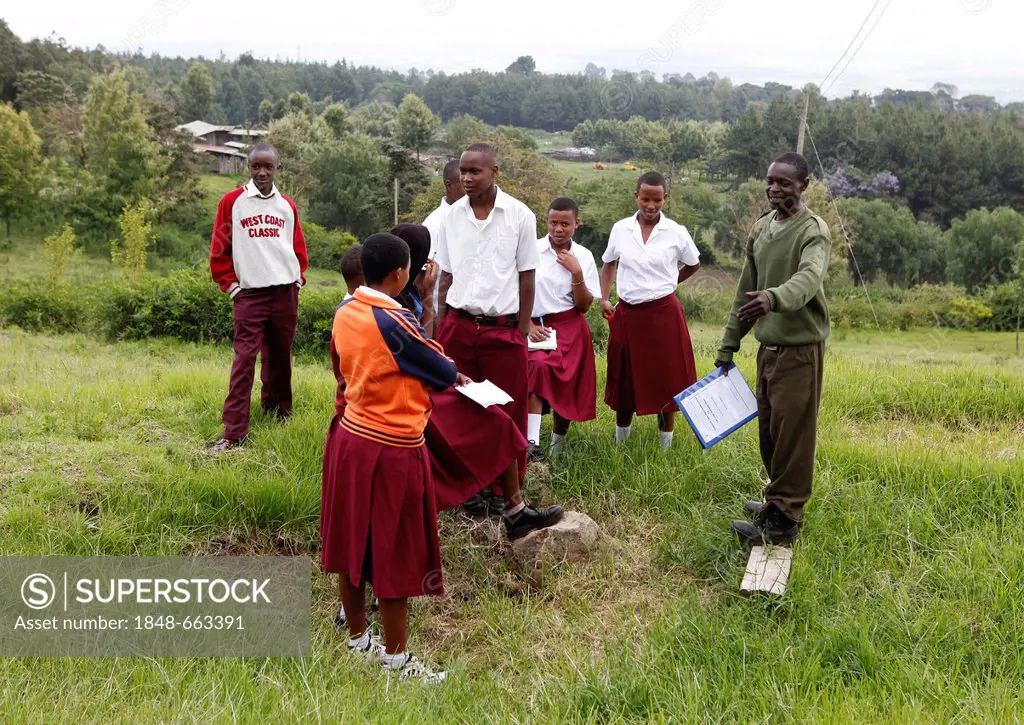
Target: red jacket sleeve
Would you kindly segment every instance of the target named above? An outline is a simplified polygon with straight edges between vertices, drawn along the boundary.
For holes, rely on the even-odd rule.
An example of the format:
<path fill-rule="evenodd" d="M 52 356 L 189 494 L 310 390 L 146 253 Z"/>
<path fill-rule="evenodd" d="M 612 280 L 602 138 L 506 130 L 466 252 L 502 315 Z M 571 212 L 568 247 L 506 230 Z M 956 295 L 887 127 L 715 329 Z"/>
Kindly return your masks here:
<path fill-rule="evenodd" d="M 222 291 L 232 293 L 238 286 L 238 280 L 234 268 L 232 256 L 232 211 L 234 202 L 242 190 L 240 189 L 223 196 L 219 203 L 212 233 L 210 255 L 210 267 L 212 279 L 216 282 Z"/>
<path fill-rule="evenodd" d="M 305 276 L 305 272 L 308 268 L 308 256 L 306 244 L 300 222 L 298 209 L 295 204 L 290 198 L 286 197 L 293 211 L 294 220 L 293 243 L 293 248 L 299 263 L 300 269 L 300 278 L 304 287 L 306 281 Z"/>

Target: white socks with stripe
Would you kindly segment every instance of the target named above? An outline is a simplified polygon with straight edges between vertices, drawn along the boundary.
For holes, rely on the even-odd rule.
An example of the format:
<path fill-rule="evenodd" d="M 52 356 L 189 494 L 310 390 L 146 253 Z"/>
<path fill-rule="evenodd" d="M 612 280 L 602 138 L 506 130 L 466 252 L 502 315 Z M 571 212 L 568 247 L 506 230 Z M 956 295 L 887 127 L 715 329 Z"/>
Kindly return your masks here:
<path fill-rule="evenodd" d="M 393 670 L 401 669 L 410 659 L 410 655 L 406 652 L 401 652 L 393 654 L 386 654 L 383 656 L 384 664 L 389 668 Z"/>
<path fill-rule="evenodd" d="M 631 434 L 631 425 L 623 427 L 616 425 L 615 430 L 615 442 L 618 444 L 623 444 L 628 440 Z"/>
<path fill-rule="evenodd" d="M 673 431 L 659 431 L 660 441 L 660 445 L 662 450 L 668 450 L 671 446 L 673 441 L 674 433 Z"/>
<path fill-rule="evenodd" d="M 367 650 L 370 644 L 370 638 L 371 636 L 368 628 L 359 638 L 349 638 L 348 645 L 349 650 L 352 650 L 360 652 Z"/>
<path fill-rule="evenodd" d="M 528 414 L 528 425 L 527 438 L 529 442 L 534 445 L 539 445 L 540 441 L 540 435 L 542 416 L 539 414 Z"/>

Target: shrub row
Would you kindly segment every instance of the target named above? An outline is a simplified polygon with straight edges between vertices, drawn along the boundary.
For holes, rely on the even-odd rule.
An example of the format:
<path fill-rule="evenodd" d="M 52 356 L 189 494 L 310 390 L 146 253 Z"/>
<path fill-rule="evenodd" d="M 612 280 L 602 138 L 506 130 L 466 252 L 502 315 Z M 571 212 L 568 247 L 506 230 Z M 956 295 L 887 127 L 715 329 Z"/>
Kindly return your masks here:
<path fill-rule="evenodd" d="M 210 280 L 205 269 L 176 270 L 165 277 L 144 274 L 140 279 L 53 288 L 40 278 L 9 282 L 0 293 L 0 325 L 17 326 L 31 331 L 88 332 L 114 340 L 170 337 L 193 342 L 226 342 L 232 338 L 231 302 Z M 871 301 L 863 289 L 852 288 L 831 291 L 829 305 L 835 327 L 897 330 L 936 325 L 966 329 L 1013 330 L 1024 299 L 1019 285 L 1009 283 L 985 290 L 980 297 L 969 297 L 956 286 L 924 286 L 911 290 L 870 289 Z M 344 294 L 341 288 L 307 288 L 301 293 L 295 350 L 324 353 L 329 340 L 334 312 Z M 726 323 L 733 295 L 722 289 L 683 288 L 678 293 L 689 321 L 718 325 Z M 595 302 L 587 316 L 597 349 L 606 348 L 608 329 Z"/>

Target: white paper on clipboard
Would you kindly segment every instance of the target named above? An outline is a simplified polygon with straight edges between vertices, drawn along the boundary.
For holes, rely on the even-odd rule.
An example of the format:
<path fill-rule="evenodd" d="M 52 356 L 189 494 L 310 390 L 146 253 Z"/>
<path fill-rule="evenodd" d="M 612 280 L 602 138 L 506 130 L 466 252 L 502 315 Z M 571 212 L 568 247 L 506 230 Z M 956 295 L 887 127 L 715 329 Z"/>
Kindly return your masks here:
<path fill-rule="evenodd" d="M 704 448 L 710 447 L 758 416 L 756 398 L 737 367 L 733 363 L 728 369 L 730 375 L 723 375 L 721 369 L 717 369 L 675 397 L 675 401 Z"/>

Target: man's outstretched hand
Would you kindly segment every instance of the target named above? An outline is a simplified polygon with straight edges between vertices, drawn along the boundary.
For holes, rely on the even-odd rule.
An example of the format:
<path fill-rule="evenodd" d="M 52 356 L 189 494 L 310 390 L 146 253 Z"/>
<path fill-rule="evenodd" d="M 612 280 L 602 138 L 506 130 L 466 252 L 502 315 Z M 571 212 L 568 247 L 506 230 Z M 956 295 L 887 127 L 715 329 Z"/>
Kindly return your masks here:
<path fill-rule="evenodd" d="M 741 322 L 752 324 L 765 315 L 772 311 L 772 301 L 767 292 L 763 291 L 745 292 L 750 301 L 738 309 L 737 316 Z"/>

